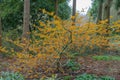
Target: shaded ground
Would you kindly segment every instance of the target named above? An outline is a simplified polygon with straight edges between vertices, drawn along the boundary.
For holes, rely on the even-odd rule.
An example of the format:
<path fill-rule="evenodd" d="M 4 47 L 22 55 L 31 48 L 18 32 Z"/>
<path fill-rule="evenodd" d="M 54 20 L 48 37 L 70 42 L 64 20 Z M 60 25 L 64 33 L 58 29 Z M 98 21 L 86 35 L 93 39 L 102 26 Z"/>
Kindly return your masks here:
<path fill-rule="evenodd" d="M 94 60 L 89 57 L 87 58 L 78 59 L 78 60 L 82 66 L 81 70 L 77 71 L 77 73 L 86 72 L 86 73 L 95 74 L 99 76 L 105 76 L 105 75 L 114 77 L 117 79 L 115 80 L 120 80 L 120 61 L 98 61 Z"/>
<path fill-rule="evenodd" d="M 105 75 L 114 77 L 117 79 L 115 80 L 120 80 L 120 61 L 97 61 L 90 58 L 92 57 L 88 57 L 82 58 L 83 57 L 79 58 L 78 57 L 78 61 L 81 65 L 81 66 L 80 70 L 73 72 L 72 71 L 72 75 L 76 75 L 80 74 L 85 73 L 95 74 L 99 76 L 105 76 Z M 13 59 L 9 59 L 3 58 L 0 57 L 0 72 L 3 71 L 7 71 L 8 69 L 9 64 L 13 62 L 14 60 Z M 70 72 L 65 72 L 68 73 Z"/>
<path fill-rule="evenodd" d="M 13 59 L 9 59 L 3 58 L 0 56 L 0 72 L 3 71 L 8 71 L 8 67 L 11 62 L 13 62 Z"/>

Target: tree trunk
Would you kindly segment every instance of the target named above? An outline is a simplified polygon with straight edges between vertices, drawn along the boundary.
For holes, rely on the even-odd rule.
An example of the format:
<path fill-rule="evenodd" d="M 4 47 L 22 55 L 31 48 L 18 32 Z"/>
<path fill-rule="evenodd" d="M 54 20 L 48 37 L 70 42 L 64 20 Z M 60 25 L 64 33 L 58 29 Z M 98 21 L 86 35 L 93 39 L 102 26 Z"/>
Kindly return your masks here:
<path fill-rule="evenodd" d="M 102 20 L 102 14 L 103 4 L 103 0 L 99 0 L 99 4 L 98 13 L 97 19 L 97 23 L 100 23 L 98 22 Z"/>
<path fill-rule="evenodd" d="M 108 0 L 108 7 L 107 14 L 108 24 L 110 24 L 110 8 L 111 0 Z"/>
<path fill-rule="evenodd" d="M 76 0 L 73 0 L 73 7 L 72 16 L 75 16 L 76 12 Z"/>
<path fill-rule="evenodd" d="M 30 32 L 29 28 L 30 20 L 29 22 L 30 16 L 30 0 L 24 0 L 24 11 L 23 24 L 23 29 L 22 40 L 27 39 L 29 40 L 29 34 L 28 33 Z"/>
<path fill-rule="evenodd" d="M 108 24 L 110 24 L 110 13 L 111 1 L 113 0 L 106 0 L 106 3 L 104 7 L 104 14 L 103 18 L 104 20 L 107 19 L 108 20 Z"/>
<path fill-rule="evenodd" d="M 1 14 L 0 16 L 0 46 L 2 46 L 2 25 L 1 18 Z"/>
<path fill-rule="evenodd" d="M 55 15 L 59 16 L 58 15 L 58 0 L 55 0 Z"/>
<path fill-rule="evenodd" d="M 76 12 L 76 0 L 73 0 L 73 7 L 72 16 L 75 16 Z M 75 17 L 73 20 L 73 26 L 75 23 Z"/>

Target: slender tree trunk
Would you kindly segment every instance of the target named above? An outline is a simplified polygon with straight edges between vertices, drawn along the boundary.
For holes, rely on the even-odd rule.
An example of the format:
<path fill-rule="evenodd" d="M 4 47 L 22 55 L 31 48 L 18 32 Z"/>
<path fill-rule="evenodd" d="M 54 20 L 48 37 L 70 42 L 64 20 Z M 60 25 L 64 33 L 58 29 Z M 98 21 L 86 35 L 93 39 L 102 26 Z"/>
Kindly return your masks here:
<path fill-rule="evenodd" d="M 1 22 L 1 17 L 0 17 L 0 46 L 2 46 L 2 22 Z M 1 15 L 0 15 L 1 16 Z"/>
<path fill-rule="evenodd" d="M 100 23 L 98 22 L 102 20 L 102 14 L 103 4 L 103 0 L 99 0 L 99 4 L 98 13 L 97 19 L 97 23 Z"/>
<path fill-rule="evenodd" d="M 23 24 L 23 29 L 22 40 L 27 39 L 29 40 L 29 34 L 27 34 L 31 31 L 29 29 L 30 19 L 29 21 L 30 17 L 30 0 L 24 0 L 24 11 Z"/>
<path fill-rule="evenodd" d="M 72 16 L 75 16 L 76 12 L 76 0 L 73 0 L 73 7 Z"/>
<path fill-rule="evenodd" d="M 72 16 L 75 16 L 76 12 L 76 0 L 73 0 L 73 5 Z M 73 25 L 75 25 L 75 17 L 73 20 Z"/>
<path fill-rule="evenodd" d="M 58 15 L 58 0 L 55 0 L 55 15 L 59 16 Z"/>
<path fill-rule="evenodd" d="M 108 0 L 108 7 L 107 14 L 108 24 L 110 24 L 110 8 L 111 0 Z"/>

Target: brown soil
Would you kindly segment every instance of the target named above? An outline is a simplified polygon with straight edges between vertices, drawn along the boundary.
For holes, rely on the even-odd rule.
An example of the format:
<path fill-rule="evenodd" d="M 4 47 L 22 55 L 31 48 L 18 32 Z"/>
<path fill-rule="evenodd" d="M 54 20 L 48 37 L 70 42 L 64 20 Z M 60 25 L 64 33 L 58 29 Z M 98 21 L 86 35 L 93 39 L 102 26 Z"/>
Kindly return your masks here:
<path fill-rule="evenodd" d="M 81 66 L 80 70 L 73 72 L 72 71 L 72 75 L 76 75 L 85 73 L 94 74 L 100 76 L 111 76 L 116 78 L 116 80 L 120 80 L 120 61 L 98 61 L 94 60 L 89 57 L 81 58 L 83 57 L 77 59 L 77 60 L 81 65 Z M 8 68 L 10 64 L 14 62 L 14 59 L 8 59 L 0 57 L 0 72 L 3 71 L 8 71 Z M 69 72 L 66 72 L 66 74 L 69 74 Z"/>

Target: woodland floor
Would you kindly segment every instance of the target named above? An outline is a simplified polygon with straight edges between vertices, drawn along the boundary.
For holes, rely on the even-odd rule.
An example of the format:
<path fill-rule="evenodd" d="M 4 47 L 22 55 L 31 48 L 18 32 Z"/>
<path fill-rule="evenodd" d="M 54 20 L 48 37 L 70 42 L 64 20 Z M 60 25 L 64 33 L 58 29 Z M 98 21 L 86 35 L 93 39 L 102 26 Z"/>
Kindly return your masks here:
<path fill-rule="evenodd" d="M 83 57 L 85 58 L 81 57 L 76 60 L 81 64 L 81 66 L 80 70 L 74 71 L 76 72 L 71 72 L 67 71 L 65 72 L 66 76 L 67 74 L 71 74 L 72 76 L 81 74 L 85 73 L 94 74 L 98 76 L 111 76 L 115 78 L 117 79 L 115 80 L 120 80 L 120 61 L 100 61 L 94 60 L 90 57 Z M 8 69 L 9 64 L 15 61 L 13 60 L 15 59 L 12 59 L 0 58 L 0 72 L 3 71 L 7 71 Z"/>
<path fill-rule="evenodd" d="M 98 61 L 94 60 L 89 57 L 85 57 L 87 58 L 79 59 L 80 64 L 81 62 L 82 67 L 78 72 L 77 70 L 78 74 L 80 72 L 86 73 L 95 74 L 99 76 L 106 76 L 104 75 L 109 76 L 111 76 L 116 78 L 116 80 L 120 80 L 120 61 Z"/>

